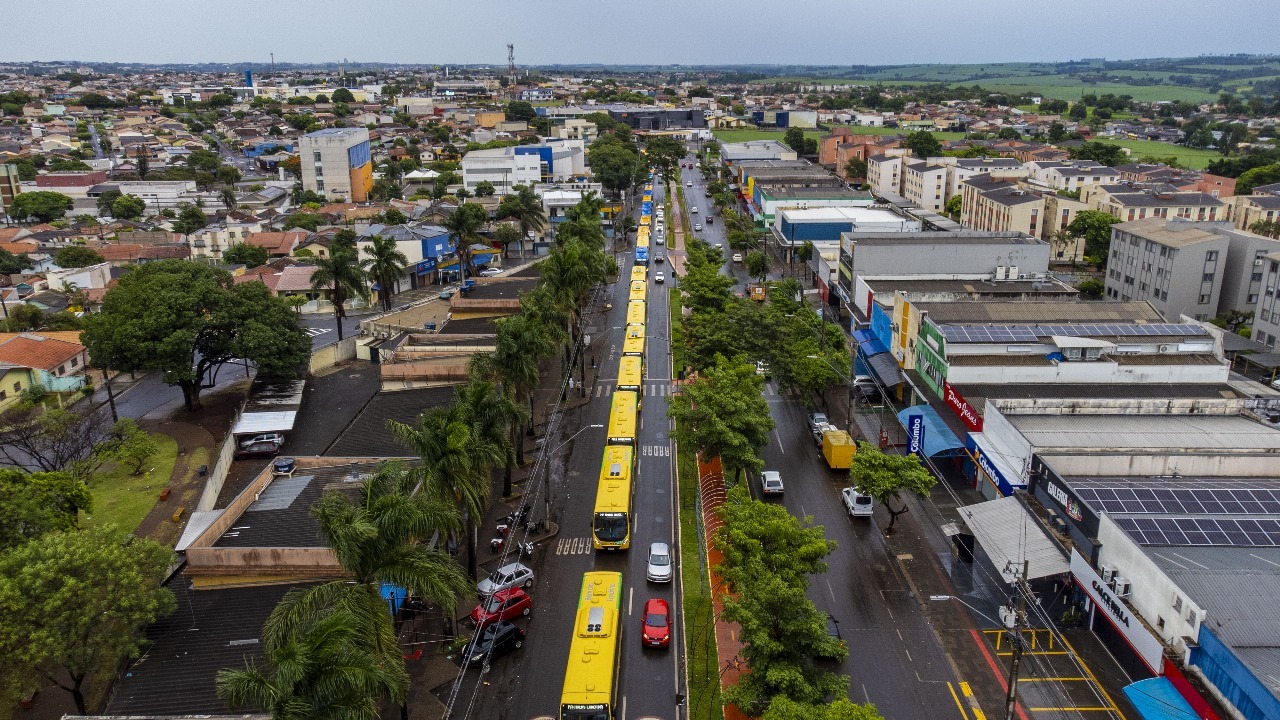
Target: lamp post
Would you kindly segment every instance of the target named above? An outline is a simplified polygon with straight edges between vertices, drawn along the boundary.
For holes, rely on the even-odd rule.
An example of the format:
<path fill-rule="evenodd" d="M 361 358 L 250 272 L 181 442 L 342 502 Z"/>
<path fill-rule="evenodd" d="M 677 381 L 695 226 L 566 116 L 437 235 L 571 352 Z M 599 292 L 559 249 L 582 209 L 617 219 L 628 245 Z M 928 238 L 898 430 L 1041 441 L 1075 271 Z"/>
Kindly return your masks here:
<path fill-rule="evenodd" d="M 543 488 L 544 500 L 544 518 L 546 522 L 550 523 L 551 511 L 551 495 L 549 458 L 579 435 L 589 429 L 599 429 L 605 426 L 602 424 L 592 424 L 581 428 L 546 454 L 546 463 L 548 463 L 544 472 L 544 484 Z"/>

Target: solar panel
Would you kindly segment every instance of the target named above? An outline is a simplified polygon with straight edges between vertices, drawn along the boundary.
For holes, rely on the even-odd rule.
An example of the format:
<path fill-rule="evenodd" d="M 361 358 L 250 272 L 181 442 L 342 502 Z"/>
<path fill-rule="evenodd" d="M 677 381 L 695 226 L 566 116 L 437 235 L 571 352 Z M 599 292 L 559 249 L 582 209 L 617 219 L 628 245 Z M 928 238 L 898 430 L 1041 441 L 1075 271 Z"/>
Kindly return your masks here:
<path fill-rule="evenodd" d="M 952 325 L 942 325 L 940 329 L 949 342 L 966 343 L 1015 342 L 1035 342 L 1038 338 L 1031 328 L 1022 326 Z"/>
<path fill-rule="evenodd" d="M 1210 515 L 1257 515 L 1280 514 L 1280 490 L 1261 488 L 1248 489 L 1210 488 L 1165 489 L 1161 488 L 1107 488 L 1085 487 L 1077 489 L 1078 496 L 1087 504 L 1108 513 L 1123 514 Z"/>
<path fill-rule="evenodd" d="M 1270 519 L 1200 518 L 1133 518 L 1123 517 L 1116 520 L 1117 524 L 1141 545 L 1184 545 L 1258 547 L 1280 547 L 1280 520 Z"/>
<path fill-rule="evenodd" d="M 1123 336 L 1204 336 L 1208 333 L 1198 325 L 1184 324 L 1101 324 L 1080 323 L 1076 324 L 1047 324 L 1033 326 L 1037 336 L 1042 337 L 1054 336 L 1079 337 Z"/>

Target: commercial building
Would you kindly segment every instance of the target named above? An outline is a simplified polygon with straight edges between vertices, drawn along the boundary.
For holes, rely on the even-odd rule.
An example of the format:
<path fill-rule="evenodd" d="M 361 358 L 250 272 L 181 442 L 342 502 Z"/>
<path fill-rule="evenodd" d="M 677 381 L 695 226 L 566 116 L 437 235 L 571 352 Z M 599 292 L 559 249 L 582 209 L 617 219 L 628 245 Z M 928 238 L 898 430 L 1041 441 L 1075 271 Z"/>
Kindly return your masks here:
<path fill-rule="evenodd" d="M 721 145 L 720 158 L 722 163 L 729 166 L 735 166 L 746 161 L 761 160 L 783 160 L 798 161 L 798 155 L 793 149 L 776 140 L 760 140 L 737 143 L 725 143 Z"/>
<path fill-rule="evenodd" d="M 818 111 L 792 110 L 758 110 L 751 113 L 752 122 L 758 126 L 765 127 L 790 128 L 817 128 Z"/>
<path fill-rule="evenodd" d="M 671 109 L 628 108 L 621 110 L 609 109 L 608 114 L 615 120 L 623 123 L 637 131 L 656 131 L 678 129 L 694 129 L 707 127 L 703 109 L 697 108 Z"/>
<path fill-rule="evenodd" d="M 756 220 L 767 227 L 772 227 L 780 211 L 788 209 L 807 209 L 825 207 L 867 207 L 874 203 L 874 199 L 868 192 L 830 187 L 803 187 L 757 184 L 754 188 L 751 203 L 758 213 Z"/>
<path fill-rule="evenodd" d="M 557 140 L 540 144 L 477 150 L 470 151 L 462 158 L 461 165 L 464 187 L 473 194 L 478 183 L 487 181 L 493 185 L 497 195 L 509 194 L 515 185 L 533 185 L 539 183 L 561 182 L 583 177 L 587 174 L 586 157 L 582 140 Z"/>
<path fill-rule="evenodd" d="M 1108 272 L 1103 286 L 1108 297 L 1124 300 L 1148 300 L 1167 317 L 1174 318 L 1184 314 L 1205 321 L 1232 309 L 1252 314 L 1263 293 L 1264 256 L 1280 250 L 1280 241 L 1233 229 L 1229 223 L 1201 223 L 1180 219 L 1147 218 L 1113 225 Z"/>
<path fill-rule="evenodd" d="M 330 128 L 302 135 L 299 143 L 303 188 L 323 195 L 328 199 L 339 202 L 366 202 L 373 183 L 369 131 L 364 128 Z"/>

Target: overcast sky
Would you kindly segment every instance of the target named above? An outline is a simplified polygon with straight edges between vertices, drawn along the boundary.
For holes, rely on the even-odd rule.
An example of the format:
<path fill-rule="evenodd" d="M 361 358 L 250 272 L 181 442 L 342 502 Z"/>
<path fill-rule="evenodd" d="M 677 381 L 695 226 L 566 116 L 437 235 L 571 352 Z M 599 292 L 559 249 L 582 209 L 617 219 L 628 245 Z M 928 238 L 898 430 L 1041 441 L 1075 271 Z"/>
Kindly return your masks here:
<path fill-rule="evenodd" d="M 707 63 L 888 64 L 959 62 L 1050 61 L 1091 57 L 1122 58 L 1277 52 L 1274 30 L 1280 22 L 1280 3 L 1273 0 L 1166 0 L 1156 3 L 1127 0 L 977 0 L 895 0 L 870 4 L 841 0 L 640 0 L 416 0 L 268 0 L 48 0 L 1 12 L 6 28 L 0 59 L 7 61 L 56 60 L 174 63 L 268 61 L 273 51 L 277 62 L 368 61 L 415 63 L 506 63 L 506 42 L 515 42 L 517 64 L 584 63 L 702 64 Z"/>

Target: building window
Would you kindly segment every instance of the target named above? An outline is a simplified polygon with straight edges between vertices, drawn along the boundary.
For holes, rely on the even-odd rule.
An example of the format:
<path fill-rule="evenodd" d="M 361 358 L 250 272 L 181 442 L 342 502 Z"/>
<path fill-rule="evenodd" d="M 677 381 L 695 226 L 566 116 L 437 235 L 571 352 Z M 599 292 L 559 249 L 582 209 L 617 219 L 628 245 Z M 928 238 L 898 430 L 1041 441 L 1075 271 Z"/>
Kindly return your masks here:
<path fill-rule="evenodd" d="M 1166 623 L 1163 617 L 1157 616 L 1157 628 L 1164 631 Z"/>
<path fill-rule="evenodd" d="M 1213 273 L 1204 273 L 1202 277 L 1202 282 L 1213 282 L 1214 277 Z"/>
<path fill-rule="evenodd" d="M 1209 302 L 1210 296 L 1209 294 L 1200 294 L 1199 297 L 1198 304 L 1206 304 Z"/>
<path fill-rule="evenodd" d="M 16 382 L 13 384 L 13 388 L 14 392 L 20 392 L 21 388 L 21 384 L 20 382 Z"/>
<path fill-rule="evenodd" d="M 1218 258 L 1218 251 L 1207 251 L 1205 258 L 1207 262 L 1212 261 L 1216 261 Z"/>
<path fill-rule="evenodd" d="M 1258 302 L 1258 296 L 1256 293 L 1248 294 L 1247 302 L 1251 304 Z"/>
<path fill-rule="evenodd" d="M 313 161 L 318 164 L 322 162 L 321 157 L 321 153 L 318 149 L 313 152 Z"/>

